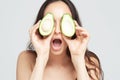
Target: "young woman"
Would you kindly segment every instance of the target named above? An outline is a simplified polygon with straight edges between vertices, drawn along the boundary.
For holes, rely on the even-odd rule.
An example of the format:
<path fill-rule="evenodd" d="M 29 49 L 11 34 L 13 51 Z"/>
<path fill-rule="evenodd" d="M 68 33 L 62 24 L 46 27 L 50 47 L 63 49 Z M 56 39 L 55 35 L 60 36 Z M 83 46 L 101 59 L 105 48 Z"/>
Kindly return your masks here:
<path fill-rule="evenodd" d="M 30 28 L 30 43 L 28 47 L 29 50 L 22 51 L 19 56 L 18 58 L 17 67 L 17 80 L 99 80 L 103 79 L 101 66 L 98 57 L 92 52 L 87 49 L 87 45 L 89 40 L 89 34 L 82 26 L 76 9 L 72 2 L 69 0 L 46 0 L 42 6 L 41 7 L 36 20 L 34 26 Z M 71 15 L 74 20 L 76 32 L 75 35 L 70 38 L 67 37 L 63 35 L 60 29 L 61 20 L 63 15 L 66 14 L 66 13 Z M 54 17 L 54 29 L 52 33 L 48 36 L 46 37 L 41 37 L 38 30 L 39 24 L 41 23 L 41 19 L 48 13 L 52 13 Z"/>

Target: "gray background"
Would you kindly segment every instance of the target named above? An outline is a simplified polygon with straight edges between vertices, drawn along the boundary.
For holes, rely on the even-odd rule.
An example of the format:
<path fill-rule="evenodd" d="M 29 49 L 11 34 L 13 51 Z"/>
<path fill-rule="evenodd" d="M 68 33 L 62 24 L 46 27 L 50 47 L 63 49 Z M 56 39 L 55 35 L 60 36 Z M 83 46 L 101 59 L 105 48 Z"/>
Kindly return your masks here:
<path fill-rule="evenodd" d="M 89 45 L 89 49 L 95 52 L 99 57 L 100 58 L 103 70 L 104 70 L 105 80 L 119 80 L 120 69 L 120 62 L 119 64 L 120 58 L 119 59 L 120 54 L 120 50 L 119 52 L 120 45 L 119 40 L 120 42 L 120 35 L 119 37 L 120 31 L 119 33 L 120 21 L 120 13 L 119 9 L 120 5 L 119 4 L 119 0 L 72 0 L 75 4 L 79 12 L 84 27 L 88 30 L 91 35 L 91 37 L 88 47 Z M 0 0 L 0 80 L 15 80 L 16 78 L 16 66 L 17 58 L 20 52 L 24 50 L 29 39 L 29 35 L 28 31 L 34 22 L 35 19 L 40 6 L 43 2 L 45 0 Z"/>

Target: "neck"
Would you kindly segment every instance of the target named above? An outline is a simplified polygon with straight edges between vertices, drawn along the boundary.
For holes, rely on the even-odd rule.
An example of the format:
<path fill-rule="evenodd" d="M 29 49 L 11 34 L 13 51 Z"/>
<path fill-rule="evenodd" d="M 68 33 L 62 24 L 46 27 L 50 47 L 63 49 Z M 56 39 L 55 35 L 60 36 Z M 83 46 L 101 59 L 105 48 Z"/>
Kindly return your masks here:
<path fill-rule="evenodd" d="M 61 66 L 66 65 L 69 63 L 70 63 L 70 58 L 66 53 L 64 54 L 56 55 L 51 53 L 48 61 L 48 65 L 60 66 L 61 64 Z"/>

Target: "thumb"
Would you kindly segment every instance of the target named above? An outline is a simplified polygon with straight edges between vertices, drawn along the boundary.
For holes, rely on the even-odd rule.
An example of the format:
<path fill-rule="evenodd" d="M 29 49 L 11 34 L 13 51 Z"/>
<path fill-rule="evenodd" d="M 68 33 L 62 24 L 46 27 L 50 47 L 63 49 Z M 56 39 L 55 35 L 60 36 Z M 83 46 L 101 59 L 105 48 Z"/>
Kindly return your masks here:
<path fill-rule="evenodd" d="M 50 43 L 51 40 L 54 34 L 55 27 L 54 29 L 53 27 L 53 29 L 49 36 L 46 37 L 48 43 Z"/>
<path fill-rule="evenodd" d="M 63 38 L 67 44 L 68 46 L 71 42 L 71 38 L 67 37 L 63 35 L 62 36 Z"/>
<path fill-rule="evenodd" d="M 54 27 L 51 33 L 48 37 L 48 38 L 52 38 L 53 34 L 54 36 L 54 31 L 55 29 Z"/>

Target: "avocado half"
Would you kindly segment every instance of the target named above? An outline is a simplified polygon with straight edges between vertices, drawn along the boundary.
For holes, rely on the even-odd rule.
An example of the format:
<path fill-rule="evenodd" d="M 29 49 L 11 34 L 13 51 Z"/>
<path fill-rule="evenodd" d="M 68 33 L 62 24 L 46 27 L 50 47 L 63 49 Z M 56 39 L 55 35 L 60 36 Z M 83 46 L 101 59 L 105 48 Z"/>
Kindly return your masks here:
<path fill-rule="evenodd" d="M 53 30 L 54 24 L 54 19 L 53 14 L 49 13 L 47 13 L 43 18 L 39 25 L 39 31 L 42 36 L 47 36 L 51 34 Z"/>
<path fill-rule="evenodd" d="M 64 35 L 68 37 L 72 37 L 75 33 L 75 27 L 74 20 L 72 18 L 69 14 L 64 14 L 61 21 L 61 30 Z"/>

